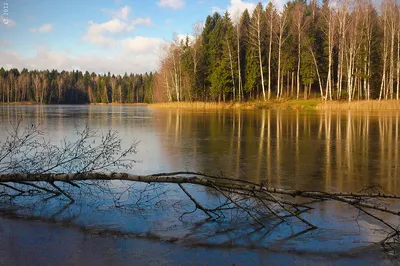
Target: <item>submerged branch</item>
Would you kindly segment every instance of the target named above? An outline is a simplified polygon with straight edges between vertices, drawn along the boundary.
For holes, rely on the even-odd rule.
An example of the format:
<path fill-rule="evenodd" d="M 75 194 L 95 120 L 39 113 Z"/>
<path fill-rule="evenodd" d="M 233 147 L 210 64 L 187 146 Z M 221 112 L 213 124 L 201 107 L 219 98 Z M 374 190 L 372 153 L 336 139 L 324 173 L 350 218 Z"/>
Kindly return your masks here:
<path fill-rule="evenodd" d="M 72 196 L 67 193 L 53 182 L 53 181 L 50 182 L 51 186 L 52 186 L 57 190 L 71 201 L 71 203 L 74 203 L 75 201 Z"/>
<path fill-rule="evenodd" d="M 181 189 L 190 199 L 195 205 L 196 207 L 197 208 L 203 211 L 207 216 L 211 218 L 214 217 L 210 214 L 210 210 L 207 209 L 200 204 L 188 191 L 184 188 L 182 184 L 178 183 L 178 184 Z"/>

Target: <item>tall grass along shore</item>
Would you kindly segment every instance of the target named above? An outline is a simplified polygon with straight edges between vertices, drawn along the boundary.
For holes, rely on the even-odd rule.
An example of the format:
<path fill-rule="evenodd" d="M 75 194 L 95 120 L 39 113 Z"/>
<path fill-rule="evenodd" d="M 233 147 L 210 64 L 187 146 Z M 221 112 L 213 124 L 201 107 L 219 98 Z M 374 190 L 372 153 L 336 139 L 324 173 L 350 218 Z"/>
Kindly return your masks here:
<path fill-rule="evenodd" d="M 221 103 L 213 102 L 175 102 L 155 103 L 147 105 L 151 108 L 162 108 L 185 109 L 296 109 L 305 109 L 328 110 L 373 110 L 377 111 L 382 110 L 400 110 L 400 101 L 396 100 L 383 100 L 355 101 L 351 102 L 343 101 L 322 101 L 318 99 L 310 99 L 308 100 L 302 100 L 268 101 L 264 102 L 260 101 L 239 103 L 235 102 L 219 102 Z"/>

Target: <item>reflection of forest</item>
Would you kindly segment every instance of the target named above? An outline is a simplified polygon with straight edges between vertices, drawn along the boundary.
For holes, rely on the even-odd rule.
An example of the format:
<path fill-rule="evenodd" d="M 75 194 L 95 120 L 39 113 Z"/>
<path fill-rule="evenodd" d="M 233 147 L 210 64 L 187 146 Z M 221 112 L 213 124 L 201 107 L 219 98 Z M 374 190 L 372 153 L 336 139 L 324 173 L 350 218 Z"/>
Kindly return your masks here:
<path fill-rule="evenodd" d="M 171 164 L 179 164 L 175 158 L 191 158 L 185 167 L 198 171 L 245 177 L 257 182 L 267 181 L 274 185 L 303 189 L 336 190 L 355 191 L 370 185 L 378 184 L 393 192 L 400 192 L 400 183 L 397 179 L 399 172 L 399 113 L 335 112 L 273 111 L 269 110 L 255 111 L 227 111 L 205 112 L 182 110 L 167 110 L 162 112 L 165 119 L 156 120 L 158 130 L 166 132 L 161 138 L 164 143 L 168 142 L 165 148 L 165 156 L 169 158 Z"/>

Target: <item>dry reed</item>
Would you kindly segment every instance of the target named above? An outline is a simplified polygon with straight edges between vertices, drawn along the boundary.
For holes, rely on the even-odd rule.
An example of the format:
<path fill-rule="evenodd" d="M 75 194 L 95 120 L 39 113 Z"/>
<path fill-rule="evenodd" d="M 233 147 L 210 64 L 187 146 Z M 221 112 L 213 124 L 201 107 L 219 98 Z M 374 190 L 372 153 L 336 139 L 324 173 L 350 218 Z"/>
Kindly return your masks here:
<path fill-rule="evenodd" d="M 150 107 L 156 108 L 160 108 L 189 109 L 225 109 L 244 108 L 251 109 L 256 108 L 254 103 L 243 103 L 223 102 L 219 102 L 221 103 L 215 102 L 165 102 L 163 103 L 155 103 L 147 105 Z"/>
<path fill-rule="evenodd" d="M 239 103 L 235 102 L 190 102 L 171 102 L 148 104 L 149 107 L 159 108 L 190 109 L 306 109 L 310 108 L 314 109 L 319 102 L 319 100 L 272 100 L 264 102 L 263 101 L 259 101 L 243 102 Z"/>
<path fill-rule="evenodd" d="M 371 100 L 367 101 L 366 99 L 361 101 L 355 101 L 351 102 L 341 101 L 330 101 L 319 103 L 316 107 L 317 110 L 377 110 L 375 111 L 382 110 L 400 110 L 400 101 L 396 100 Z"/>

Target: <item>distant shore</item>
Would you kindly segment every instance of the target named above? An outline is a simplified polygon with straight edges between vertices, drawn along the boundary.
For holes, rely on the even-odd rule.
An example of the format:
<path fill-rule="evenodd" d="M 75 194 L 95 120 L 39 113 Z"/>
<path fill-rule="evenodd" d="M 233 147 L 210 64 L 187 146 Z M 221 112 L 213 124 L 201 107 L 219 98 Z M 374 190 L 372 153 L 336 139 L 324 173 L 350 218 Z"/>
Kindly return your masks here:
<path fill-rule="evenodd" d="M 27 101 L 23 101 L 25 102 L 0 102 L 0 105 L 39 105 L 40 103 L 33 102 Z"/>
<path fill-rule="evenodd" d="M 124 105 L 131 106 L 129 105 L 136 106 L 146 106 L 149 104 L 145 103 L 116 103 L 118 102 L 110 103 L 59 103 L 61 104 L 55 103 L 40 103 L 27 101 L 25 102 L 8 102 L 10 103 L 4 102 L 0 102 L 0 105 L 106 105 Z"/>

